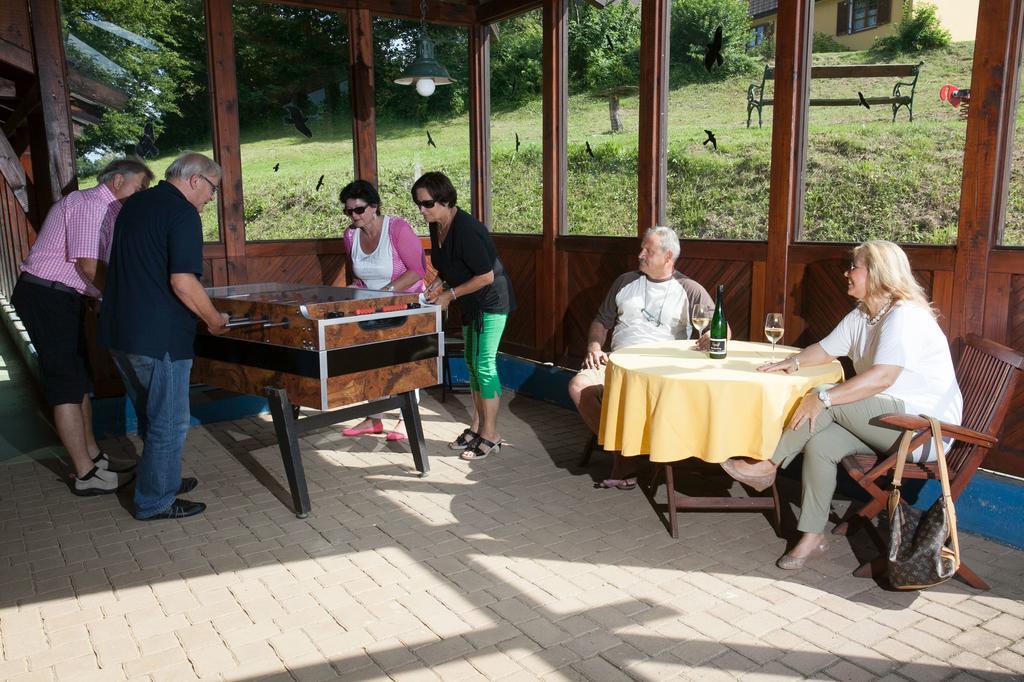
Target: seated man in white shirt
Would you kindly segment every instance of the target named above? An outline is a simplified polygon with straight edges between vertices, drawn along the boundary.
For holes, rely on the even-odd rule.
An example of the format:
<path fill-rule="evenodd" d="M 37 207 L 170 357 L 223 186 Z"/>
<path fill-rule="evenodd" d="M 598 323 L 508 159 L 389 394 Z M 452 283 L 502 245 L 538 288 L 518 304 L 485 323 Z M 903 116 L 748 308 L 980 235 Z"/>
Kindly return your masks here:
<path fill-rule="evenodd" d="M 588 331 L 587 353 L 581 370 L 569 385 L 569 393 L 586 425 L 596 434 L 599 428 L 607 355 L 603 349 L 608 333 L 612 332 L 610 351 L 646 343 L 688 338 L 691 331 L 690 312 L 696 304 L 714 305 L 713 299 L 700 284 L 675 270 L 675 264 L 680 254 L 680 242 L 672 228 L 657 226 L 648 230 L 643 239 L 639 257 L 639 269 L 619 276 L 612 285 Z M 601 482 L 598 487 L 626 489 L 635 487 L 635 477 L 620 477 L 622 457 L 616 457 L 611 479 Z"/>

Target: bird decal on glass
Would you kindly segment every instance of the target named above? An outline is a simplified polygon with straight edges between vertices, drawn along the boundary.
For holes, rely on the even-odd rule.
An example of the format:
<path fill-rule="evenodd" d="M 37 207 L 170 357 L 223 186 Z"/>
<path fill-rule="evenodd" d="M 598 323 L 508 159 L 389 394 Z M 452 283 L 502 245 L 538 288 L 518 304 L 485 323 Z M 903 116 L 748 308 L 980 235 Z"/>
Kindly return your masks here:
<path fill-rule="evenodd" d="M 284 123 L 292 125 L 302 134 L 308 138 L 312 138 L 313 134 L 306 124 L 307 119 L 296 105 L 290 103 L 283 106 L 289 115 L 283 118 Z"/>
<path fill-rule="evenodd" d="M 707 71 L 711 72 L 714 65 L 721 67 L 723 63 L 723 58 L 721 52 L 723 44 L 723 29 L 721 25 L 716 28 L 714 36 L 711 42 L 707 44 L 704 59 L 704 65 Z"/>
<path fill-rule="evenodd" d="M 155 134 L 154 127 L 152 122 L 147 122 L 144 126 L 144 131 L 134 149 L 136 156 L 143 158 L 156 158 L 159 154 L 159 150 L 155 144 Z"/>
<path fill-rule="evenodd" d="M 717 151 L 717 140 L 715 135 L 712 130 L 705 129 L 704 132 L 706 133 L 707 137 L 703 143 L 703 145 L 712 144 L 713 149 Z"/>

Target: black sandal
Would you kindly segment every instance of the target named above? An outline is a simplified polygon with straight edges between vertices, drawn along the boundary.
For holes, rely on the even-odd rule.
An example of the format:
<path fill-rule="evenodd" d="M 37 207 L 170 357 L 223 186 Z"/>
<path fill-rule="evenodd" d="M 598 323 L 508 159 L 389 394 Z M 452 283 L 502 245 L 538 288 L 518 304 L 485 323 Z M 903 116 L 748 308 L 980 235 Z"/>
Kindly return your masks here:
<path fill-rule="evenodd" d="M 468 461 L 472 461 L 485 458 L 492 453 L 498 454 L 502 445 L 507 444 L 499 438 L 498 442 L 493 442 L 477 435 L 477 438 L 471 446 L 461 453 L 460 459 Z"/>
<path fill-rule="evenodd" d="M 466 428 L 457 438 L 448 444 L 448 447 L 453 450 L 465 450 L 473 445 L 474 441 L 479 437 L 478 434 L 473 431 L 469 428 Z"/>

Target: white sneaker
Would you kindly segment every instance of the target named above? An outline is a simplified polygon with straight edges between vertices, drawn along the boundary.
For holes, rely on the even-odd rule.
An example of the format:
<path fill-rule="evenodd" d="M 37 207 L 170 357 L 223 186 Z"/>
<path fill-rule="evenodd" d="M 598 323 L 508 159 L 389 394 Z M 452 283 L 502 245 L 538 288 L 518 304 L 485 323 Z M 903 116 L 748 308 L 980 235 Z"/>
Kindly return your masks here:
<path fill-rule="evenodd" d="M 135 475 L 125 475 L 94 467 L 89 473 L 82 477 L 75 476 L 72 491 L 76 496 L 89 496 L 113 493 L 133 479 Z"/>
<path fill-rule="evenodd" d="M 137 461 L 117 468 L 112 468 L 108 454 L 101 450 L 96 457 L 92 460 L 95 467 L 102 470 L 111 471 L 115 473 L 122 473 L 134 470 L 137 466 Z"/>

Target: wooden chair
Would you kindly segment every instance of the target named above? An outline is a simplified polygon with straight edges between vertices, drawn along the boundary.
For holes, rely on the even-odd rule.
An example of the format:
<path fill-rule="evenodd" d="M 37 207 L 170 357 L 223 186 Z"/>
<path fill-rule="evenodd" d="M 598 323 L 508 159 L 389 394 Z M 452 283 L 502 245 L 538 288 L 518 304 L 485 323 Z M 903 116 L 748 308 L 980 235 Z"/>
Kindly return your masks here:
<path fill-rule="evenodd" d="M 956 370 L 956 376 L 964 398 L 962 426 L 942 424 L 943 434 L 957 439 L 947 453 L 951 492 L 954 502 L 960 496 L 988 452 L 997 442 L 997 436 L 1007 413 L 1024 364 L 1024 354 L 1002 345 L 972 334 L 967 337 Z M 842 465 L 851 476 L 873 499 L 848 515 L 832 532 L 844 536 L 852 523 L 870 523 L 887 505 L 888 491 L 879 485 L 882 480 L 889 481 L 895 465 L 896 454 L 883 458 L 875 454 L 858 454 L 843 458 Z M 899 428 L 918 432 L 911 447 L 916 448 L 931 437 L 926 420 L 918 416 L 890 414 L 878 418 L 879 422 Z M 936 463 L 906 464 L 904 479 L 938 479 Z M 974 588 L 987 590 L 989 585 L 962 563 L 957 575 Z M 855 574 L 862 577 L 874 577 L 884 571 L 884 562 L 877 559 L 862 566 Z"/>

